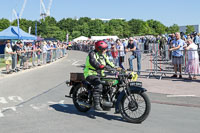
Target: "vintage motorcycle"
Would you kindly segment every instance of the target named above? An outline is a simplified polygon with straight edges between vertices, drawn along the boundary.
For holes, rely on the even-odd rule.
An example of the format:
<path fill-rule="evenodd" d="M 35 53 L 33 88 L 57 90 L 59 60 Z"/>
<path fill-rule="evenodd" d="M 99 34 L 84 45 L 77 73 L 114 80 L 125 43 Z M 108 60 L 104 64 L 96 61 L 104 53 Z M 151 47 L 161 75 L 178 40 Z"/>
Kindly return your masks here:
<path fill-rule="evenodd" d="M 103 110 L 108 111 L 112 108 L 115 108 L 115 113 L 121 113 L 122 117 L 127 121 L 133 123 L 140 123 L 144 121 L 148 116 L 150 112 L 151 106 L 150 100 L 149 99 L 146 93 L 146 89 L 142 87 L 142 82 L 139 82 L 135 81 L 137 77 L 136 78 L 137 75 L 132 72 L 133 73 L 128 73 L 124 70 L 116 71 L 116 69 L 112 69 L 109 73 L 111 72 L 115 74 L 111 76 L 101 77 L 102 82 L 103 86 L 103 91 L 100 99 L 101 106 Z M 82 112 L 86 112 L 90 110 L 93 106 L 93 92 L 94 86 L 84 79 L 83 73 L 71 73 L 70 76 L 70 80 L 65 83 L 71 86 L 72 86 L 68 97 L 72 98 L 75 106 L 78 111 Z"/>

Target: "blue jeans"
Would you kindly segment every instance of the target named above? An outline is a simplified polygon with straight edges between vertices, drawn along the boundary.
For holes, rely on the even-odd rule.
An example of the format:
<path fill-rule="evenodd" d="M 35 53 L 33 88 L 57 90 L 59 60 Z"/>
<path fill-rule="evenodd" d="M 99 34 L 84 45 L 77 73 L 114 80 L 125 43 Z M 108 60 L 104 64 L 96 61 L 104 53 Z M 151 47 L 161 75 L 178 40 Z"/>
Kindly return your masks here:
<path fill-rule="evenodd" d="M 123 62 L 122 63 L 119 56 L 118 58 L 119 64 L 119 68 L 120 66 L 123 70 L 124 69 Z M 122 58 L 124 58 L 123 56 Z"/>
<path fill-rule="evenodd" d="M 139 76 L 141 69 L 141 54 L 138 54 L 137 57 L 137 68 L 138 72 L 137 72 Z M 133 65 L 132 60 L 136 58 L 134 55 L 131 55 L 128 60 L 129 60 L 129 64 L 130 70 L 133 70 Z"/>
<path fill-rule="evenodd" d="M 113 61 L 115 65 L 115 66 L 119 66 L 119 62 L 118 57 L 114 58 L 113 57 Z"/>

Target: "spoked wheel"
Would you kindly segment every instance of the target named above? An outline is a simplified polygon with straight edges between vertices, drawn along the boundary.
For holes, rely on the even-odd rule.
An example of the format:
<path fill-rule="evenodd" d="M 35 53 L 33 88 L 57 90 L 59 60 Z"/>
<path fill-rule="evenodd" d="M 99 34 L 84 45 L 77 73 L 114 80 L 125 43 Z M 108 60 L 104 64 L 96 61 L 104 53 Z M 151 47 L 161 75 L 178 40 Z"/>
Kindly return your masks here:
<path fill-rule="evenodd" d="M 86 112 L 90 110 L 91 106 L 91 102 L 89 96 L 89 94 L 88 90 L 86 86 L 83 86 L 79 84 L 79 85 L 76 86 L 73 93 L 73 102 L 75 106 L 77 109 L 78 110 L 81 112 Z"/>
<path fill-rule="evenodd" d="M 137 93 L 131 92 L 131 96 L 124 95 L 120 104 L 120 111 L 123 118 L 129 122 L 134 123 L 140 123 L 142 122 L 148 117 L 151 107 L 150 101 L 146 93 Z"/>

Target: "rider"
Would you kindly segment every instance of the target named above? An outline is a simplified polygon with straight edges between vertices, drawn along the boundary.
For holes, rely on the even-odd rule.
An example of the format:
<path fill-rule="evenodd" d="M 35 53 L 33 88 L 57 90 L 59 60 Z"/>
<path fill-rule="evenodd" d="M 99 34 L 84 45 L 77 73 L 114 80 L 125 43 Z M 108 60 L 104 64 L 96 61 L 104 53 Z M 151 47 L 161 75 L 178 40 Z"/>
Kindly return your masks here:
<path fill-rule="evenodd" d="M 87 81 L 91 83 L 94 87 L 93 97 L 94 101 L 94 109 L 97 110 L 102 111 L 102 109 L 100 105 L 100 97 L 103 89 L 103 85 L 101 83 L 100 77 L 103 76 L 105 76 L 104 71 L 104 69 L 114 68 L 115 67 L 113 63 L 109 61 L 109 59 L 106 54 L 106 50 L 108 46 L 104 41 L 99 41 L 95 43 L 95 50 L 91 51 L 87 57 L 86 59 L 86 63 L 84 71 L 84 76 Z"/>

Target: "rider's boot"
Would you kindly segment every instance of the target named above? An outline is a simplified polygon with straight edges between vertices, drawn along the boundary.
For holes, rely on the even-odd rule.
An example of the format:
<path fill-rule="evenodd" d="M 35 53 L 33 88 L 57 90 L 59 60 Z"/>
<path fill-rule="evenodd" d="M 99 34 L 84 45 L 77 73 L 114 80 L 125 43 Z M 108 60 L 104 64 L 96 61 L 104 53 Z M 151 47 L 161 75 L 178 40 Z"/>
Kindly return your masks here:
<path fill-rule="evenodd" d="M 95 94 L 94 92 L 94 110 L 100 111 L 104 111 L 103 110 L 100 105 L 100 95 L 99 94 Z"/>
<path fill-rule="evenodd" d="M 101 104 L 94 103 L 94 110 L 99 111 L 103 111 L 103 110 L 100 105 Z"/>

